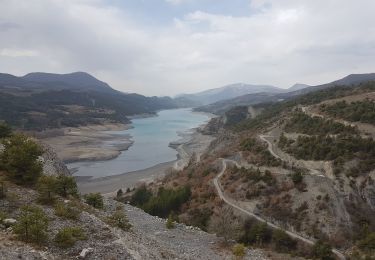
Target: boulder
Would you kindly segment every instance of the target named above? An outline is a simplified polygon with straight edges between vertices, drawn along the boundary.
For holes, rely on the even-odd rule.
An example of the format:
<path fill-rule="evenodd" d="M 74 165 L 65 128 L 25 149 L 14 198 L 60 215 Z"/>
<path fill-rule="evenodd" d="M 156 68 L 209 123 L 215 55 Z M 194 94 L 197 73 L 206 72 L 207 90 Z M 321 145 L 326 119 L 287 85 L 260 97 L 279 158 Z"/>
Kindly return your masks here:
<path fill-rule="evenodd" d="M 3 220 L 3 224 L 7 226 L 13 225 L 18 222 L 17 221 L 16 219 L 8 218 Z"/>

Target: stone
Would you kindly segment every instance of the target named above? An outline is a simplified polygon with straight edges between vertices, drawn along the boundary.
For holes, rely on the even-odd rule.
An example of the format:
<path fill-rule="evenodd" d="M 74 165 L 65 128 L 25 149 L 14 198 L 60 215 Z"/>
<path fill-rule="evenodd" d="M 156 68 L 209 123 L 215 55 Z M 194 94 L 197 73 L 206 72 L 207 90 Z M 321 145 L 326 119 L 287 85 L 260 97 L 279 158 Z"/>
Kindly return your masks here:
<path fill-rule="evenodd" d="M 12 218 L 6 218 L 8 219 L 4 219 L 3 222 L 6 226 L 15 225 L 13 224 L 17 223 L 17 220 Z"/>
<path fill-rule="evenodd" d="M 94 249 L 92 248 L 84 248 L 81 252 L 79 256 L 81 259 L 87 258 L 86 257 L 87 255 L 94 251 Z"/>

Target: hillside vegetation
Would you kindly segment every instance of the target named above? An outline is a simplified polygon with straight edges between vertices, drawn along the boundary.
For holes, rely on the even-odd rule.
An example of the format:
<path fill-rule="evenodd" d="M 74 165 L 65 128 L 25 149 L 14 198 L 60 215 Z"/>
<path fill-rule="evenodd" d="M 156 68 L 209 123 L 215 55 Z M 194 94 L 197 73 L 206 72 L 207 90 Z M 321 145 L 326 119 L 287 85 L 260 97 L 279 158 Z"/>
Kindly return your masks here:
<path fill-rule="evenodd" d="M 366 128 L 366 132 L 355 124 L 361 120 L 350 120 L 351 115 L 349 111 L 361 111 L 369 124 L 374 114 L 374 108 L 368 100 L 358 100 L 353 104 L 345 104 L 349 107 L 346 114 L 331 114 L 328 107 L 338 111 L 343 104 L 334 104 L 334 100 L 375 92 L 375 82 L 368 82 L 354 85 L 335 86 L 301 95 L 279 102 L 252 105 L 253 110 L 260 111 L 258 115 L 246 115 L 246 109 L 242 107 L 232 109 L 221 117 L 213 119 L 204 130 L 215 135 L 216 139 L 198 162 L 193 161 L 182 172 L 169 174 L 162 182 L 150 185 L 155 194 L 160 187 L 178 189 L 188 184 L 191 189 L 191 197 L 175 213 L 178 220 L 234 239 L 247 245 L 254 245 L 296 254 L 318 259 L 331 259 L 341 254 L 332 253 L 331 249 L 335 248 L 352 259 L 371 259 L 375 253 L 374 249 L 375 217 L 375 142 L 372 136 L 374 129 Z M 251 220 L 219 199 L 212 181 L 223 168 L 221 157 L 232 163 L 226 169 L 219 181 L 225 196 L 237 206 L 281 228 L 295 233 L 314 241 L 315 245 L 310 247 L 299 240 L 292 239 L 283 233 Z M 310 114 L 311 107 L 319 107 L 327 101 L 330 105 L 325 107 L 321 114 Z M 351 124 L 344 124 L 341 119 L 351 121 Z M 225 225 L 225 229 L 218 227 Z"/>
<path fill-rule="evenodd" d="M 126 204 L 117 202 L 112 199 L 105 199 L 100 193 L 93 193 L 83 196 L 79 195 L 74 177 L 61 171 L 56 174 L 44 170 L 44 166 L 47 160 L 45 149 L 31 138 L 23 135 L 12 133 L 10 127 L 0 123 L 0 140 L 2 144 L 0 152 L 0 259 L 136 259 L 186 259 L 186 255 L 195 259 L 231 259 L 233 255 L 227 246 L 222 246 L 222 240 L 214 236 L 183 225 L 176 224 L 172 218 L 168 221 L 151 216 L 141 210 Z M 147 206 L 151 211 L 160 210 L 161 215 L 170 210 L 178 210 L 182 204 L 188 200 L 190 195 L 188 187 L 181 189 L 161 189 L 157 195 L 149 197 Z M 265 259 L 262 253 L 254 250 L 243 251 L 248 257 L 262 260 Z"/>
<path fill-rule="evenodd" d="M 136 114 L 154 113 L 158 110 L 163 109 L 177 108 L 178 104 L 170 98 L 166 97 L 147 97 L 136 94 L 127 94 L 114 90 L 104 83 L 87 74 L 68 74 L 64 75 L 54 74 L 45 74 L 30 74 L 22 78 L 18 78 L 10 75 L 7 78 L 0 74 L 0 119 L 15 127 L 28 130 L 43 130 L 49 128 L 72 127 L 93 124 L 101 124 L 111 122 L 128 123 L 129 121 L 127 117 Z"/>
<path fill-rule="evenodd" d="M 344 100 L 331 105 L 326 105 L 324 104 L 320 106 L 321 111 L 326 113 L 331 116 L 344 119 L 353 122 L 358 122 L 367 123 L 375 125 L 375 113 L 374 115 L 375 107 L 375 103 L 373 100 L 369 100 L 365 99 L 367 100 L 361 101 L 351 102 L 349 103 Z"/>

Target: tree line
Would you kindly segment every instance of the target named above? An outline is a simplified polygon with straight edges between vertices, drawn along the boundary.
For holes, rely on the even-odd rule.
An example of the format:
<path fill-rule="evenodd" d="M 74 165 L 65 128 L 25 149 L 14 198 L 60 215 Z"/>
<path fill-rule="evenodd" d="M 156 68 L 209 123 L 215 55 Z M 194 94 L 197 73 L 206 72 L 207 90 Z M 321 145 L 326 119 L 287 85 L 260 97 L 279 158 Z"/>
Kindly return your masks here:
<path fill-rule="evenodd" d="M 337 118 L 341 118 L 353 122 L 358 122 L 367 123 L 375 125 L 375 101 L 367 99 L 366 100 L 353 102 L 340 101 L 335 103 L 331 105 L 324 104 L 320 106 L 320 110 L 325 113 L 329 115 Z"/>

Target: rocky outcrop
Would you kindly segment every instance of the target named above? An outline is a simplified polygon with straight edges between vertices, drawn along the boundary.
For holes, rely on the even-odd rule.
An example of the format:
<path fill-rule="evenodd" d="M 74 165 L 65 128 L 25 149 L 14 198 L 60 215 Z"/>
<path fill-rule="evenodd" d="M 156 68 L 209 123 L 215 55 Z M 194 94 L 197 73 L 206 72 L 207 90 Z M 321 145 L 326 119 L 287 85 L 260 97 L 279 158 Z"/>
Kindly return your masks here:
<path fill-rule="evenodd" d="M 49 175 L 71 175 L 71 174 L 66 166 L 58 157 L 55 151 L 49 145 L 42 142 L 38 142 L 43 148 L 44 152 L 42 156 L 43 168 L 44 174 Z"/>

